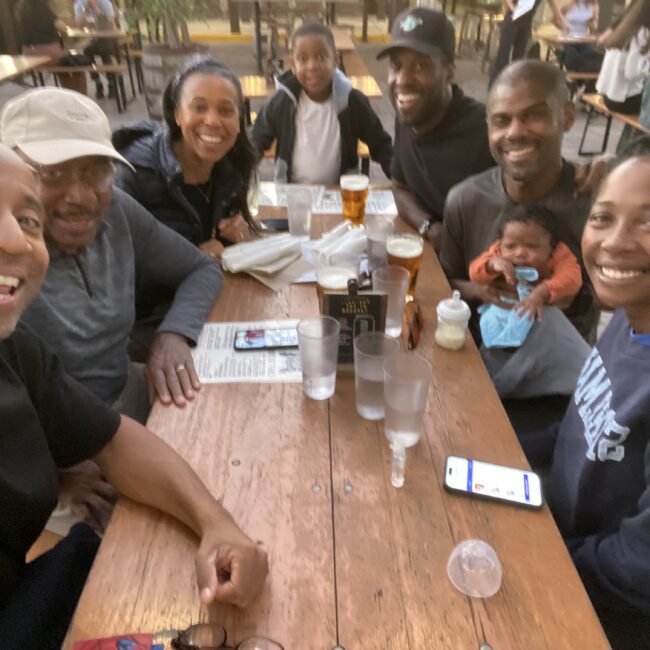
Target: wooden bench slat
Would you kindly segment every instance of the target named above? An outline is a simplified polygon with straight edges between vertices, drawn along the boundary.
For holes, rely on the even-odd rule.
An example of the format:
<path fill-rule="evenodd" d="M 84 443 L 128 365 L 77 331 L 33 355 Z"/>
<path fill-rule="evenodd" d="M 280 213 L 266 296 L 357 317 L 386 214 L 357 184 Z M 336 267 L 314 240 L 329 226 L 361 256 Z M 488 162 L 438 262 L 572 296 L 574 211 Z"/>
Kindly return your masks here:
<path fill-rule="evenodd" d="M 583 94 L 582 101 L 591 106 L 599 112 L 605 115 L 610 115 L 614 118 L 623 122 L 637 129 L 646 132 L 650 132 L 639 123 L 639 116 L 628 115 L 612 111 L 606 106 L 602 95 L 597 93 Z"/>

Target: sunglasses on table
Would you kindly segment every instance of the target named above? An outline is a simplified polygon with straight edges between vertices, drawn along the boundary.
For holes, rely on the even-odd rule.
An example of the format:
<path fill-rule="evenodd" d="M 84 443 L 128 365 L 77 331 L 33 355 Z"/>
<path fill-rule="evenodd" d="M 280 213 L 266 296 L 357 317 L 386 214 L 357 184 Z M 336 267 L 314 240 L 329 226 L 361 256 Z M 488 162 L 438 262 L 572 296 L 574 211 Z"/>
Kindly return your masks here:
<path fill-rule="evenodd" d="M 265 637 L 257 636 L 242 640 L 235 646 L 227 646 L 227 634 L 226 629 L 218 625 L 206 624 L 196 624 L 179 633 L 171 642 L 173 650 L 284 650 L 283 646 L 278 642 Z"/>

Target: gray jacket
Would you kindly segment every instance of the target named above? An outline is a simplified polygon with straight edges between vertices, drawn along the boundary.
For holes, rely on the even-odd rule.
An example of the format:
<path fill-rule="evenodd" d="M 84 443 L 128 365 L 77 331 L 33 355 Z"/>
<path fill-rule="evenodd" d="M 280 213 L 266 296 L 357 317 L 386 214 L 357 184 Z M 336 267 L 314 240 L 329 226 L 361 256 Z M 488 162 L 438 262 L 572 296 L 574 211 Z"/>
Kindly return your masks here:
<path fill-rule="evenodd" d="M 59 355 L 67 371 L 96 395 L 110 405 L 115 401 L 126 384 L 128 366 L 127 345 L 135 320 L 135 289 L 136 277 L 150 278 L 176 289 L 174 299 L 157 332 L 173 332 L 185 336 L 191 344 L 195 344 L 204 322 L 223 285 L 222 270 L 199 250 L 181 236 L 159 222 L 133 199 L 121 190 L 114 188 L 112 201 L 95 240 L 78 255 L 64 254 L 49 242 L 50 265 L 40 293 L 24 314 L 23 321 Z"/>

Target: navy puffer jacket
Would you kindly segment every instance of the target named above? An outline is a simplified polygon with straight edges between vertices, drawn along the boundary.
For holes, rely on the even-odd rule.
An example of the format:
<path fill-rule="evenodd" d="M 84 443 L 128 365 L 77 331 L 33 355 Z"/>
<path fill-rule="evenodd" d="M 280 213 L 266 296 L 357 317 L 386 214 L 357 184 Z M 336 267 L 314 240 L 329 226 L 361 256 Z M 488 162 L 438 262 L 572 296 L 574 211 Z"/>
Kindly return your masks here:
<path fill-rule="evenodd" d="M 200 216 L 185 196 L 182 189 L 183 181 L 182 168 L 173 150 L 167 125 L 154 121 L 146 120 L 116 129 L 113 135 L 113 145 L 134 166 L 135 172 L 121 165 L 116 184 L 133 197 L 160 221 L 177 232 L 196 245 L 204 240 Z M 245 181 L 242 175 L 226 157 L 215 165 L 213 172 L 213 218 L 212 227 L 216 228 L 220 219 L 241 211 L 238 197 L 242 194 Z"/>

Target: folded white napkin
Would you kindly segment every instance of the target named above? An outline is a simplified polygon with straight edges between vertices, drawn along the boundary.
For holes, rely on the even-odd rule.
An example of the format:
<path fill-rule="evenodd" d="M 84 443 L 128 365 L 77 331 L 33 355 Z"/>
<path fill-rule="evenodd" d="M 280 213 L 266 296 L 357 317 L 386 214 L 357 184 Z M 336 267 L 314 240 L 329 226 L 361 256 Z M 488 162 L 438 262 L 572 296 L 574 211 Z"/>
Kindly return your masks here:
<path fill-rule="evenodd" d="M 225 270 L 235 273 L 246 271 L 256 271 L 262 273 L 274 273 L 287 266 L 301 256 L 301 249 L 300 240 L 288 234 L 281 234 L 262 239 L 226 247 L 221 256 L 222 265 Z"/>
<path fill-rule="evenodd" d="M 340 253 L 350 253 L 356 255 L 362 254 L 367 249 L 367 236 L 364 228 L 351 228 L 349 222 L 344 221 L 333 229 L 324 235 L 312 245 L 316 257 L 329 261 L 332 255 Z"/>

